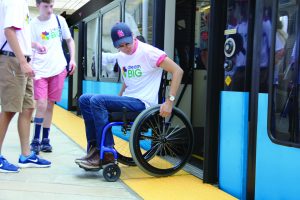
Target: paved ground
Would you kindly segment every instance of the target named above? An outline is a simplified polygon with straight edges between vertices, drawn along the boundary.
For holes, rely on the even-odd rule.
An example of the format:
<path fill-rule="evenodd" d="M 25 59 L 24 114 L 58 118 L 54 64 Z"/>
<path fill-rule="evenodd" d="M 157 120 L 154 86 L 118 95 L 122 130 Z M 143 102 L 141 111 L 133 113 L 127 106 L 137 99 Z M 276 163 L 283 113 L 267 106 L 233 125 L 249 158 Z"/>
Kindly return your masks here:
<path fill-rule="evenodd" d="M 77 200 L 120 199 L 124 200 L 135 199 L 141 199 L 138 195 L 131 190 L 121 181 L 112 183 L 106 182 L 102 175 L 102 171 L 98 172 L 86 172 L 78 167 L 74 162 L 74 159 L 79 156 L 84 155 L 84 151 L 76 144 L 55 127 L 52 125 L 50 138 L 54 149 L 53 153 L 41 154 L 42 157 L 52 161 L 52 167 L 45 169 L 22 169 L 18 174 L 10 174 L 0 173 L 0 200 L 25 200 L 29 199 L 56 200 L 63 200 L 68 199 Z M 20 148 L 19 139 L 17 131 L 17 117 L 16 115 L 10 126 L 6 136 L 2 150 L 2 154 L 11 162 L 15 164 L 17 163 L 20 152 Z"/>

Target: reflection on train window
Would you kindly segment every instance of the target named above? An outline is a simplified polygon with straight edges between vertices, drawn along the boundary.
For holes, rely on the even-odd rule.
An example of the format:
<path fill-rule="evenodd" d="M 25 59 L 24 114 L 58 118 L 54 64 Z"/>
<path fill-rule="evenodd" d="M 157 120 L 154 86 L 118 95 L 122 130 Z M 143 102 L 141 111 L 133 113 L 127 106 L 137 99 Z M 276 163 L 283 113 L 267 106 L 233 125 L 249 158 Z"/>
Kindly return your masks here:
<path fill-rule="evenodd" d="M 247 51 L 248 29 L 248 19 L 249 1 L 230 0 L 232 1 L 228 1 L 227 18 L 227 26 L 225 32 L 225 37 L 224 52 L 225 56 L 224 69 L 224 90 L 235 91 L 245 91 L 249 90 L 249 82 L 246 78 L 250 70 L 250 66 L 246 66 L 247 60 Z"/>
<path fill-rule="evenodd" d="M 99 28 L 98 18 L 96 18 L 92 20 L 88 22 L 87 21 L 86 30 L 86 55 L 86 62 L 85 75 L 85 79 L 96 79 L 97 72 L 98 68 L 96 60 L 98 56 L 97 54 L 98 42 L 98 26 Z"/>
<path fill-rule="evenodd" d="M 131 29 L 134 35 L 137 36 L 143 36 L 143 38 L 147 43 L 152 44 L 152 20 L 153 16 L 152 11 L 153 0 L 127 0 L 125 6 L 125 21 Z"/>
<path fill-rule="evenodd" d="M 120 22 L 120 7 L 118 6 L 103 15 L 102 22 L 102 45 L 101 49 L 102 55 L 102 61 L 100 65 L 100 78 L 107 78 L 107 81 L 118 81 L 119 72 L 118 67 L 114 67 L 116 63 L 116 59 L 115 58 L 118 51 L 113 45 L 111 38 L 110 32 L 113 25 L 114 25 L 118 22 Z"/>
<path fill-rule="evenodd" d="M 176 1 L 175 31 L 174 54 L 174 58 L 175 62 L 179 63 L 179 65 L 183 70 L 185 72 L 183 76 L 182 83 L 186 84 L 186 83 L 190 84 L 192 80 L 191 75 L 193 73 L 190 73 L 194 66 L 194 49 L 195 37 L 193 32 L 194 30 L 194 24 L 192 23 L 195 19 L 195 13 L 191 12 L 191 10 L 194 10 L 194 4 L 189 0 L 182 0 L 180 1 Z"/>
<path fill-rule="evenodd" d="M 209 25 L 210 5 L 210 1 L 208 1 L 198 0 L 196 4 L 195 26 L 195 63 L 194 68 L 197 69 L 207 69 L 208 63 L 208 39 L 209 33 L 208 35 Z M 176 61 L 178 65 L 179 63 L 179 59 L 178 54 L 176 49 L 175 56 L 175 63 Z"/>
<path fill-rule="evenodd" d="M 278 12 L 277 28 L 275 42 L 275 49 L 273 73 L 273 88 L 271 112 L 270 126 L 271 134 L 276 140 L 296 144 L 296 143 L 300 144 L 299 123 L 299 82 L 299 70 L 298 52 L 299 47 L 297 41 L 299 41 L 299 30 L 296 32 L 297 23 L 297 15 L 298 15 L 297 11 L 298 5 L 296 7 L 295 3 L 288 1 L 290 2 L 279 3 Z"/>
<path fill-rule="evenodd" d="M 259 92 L 262 93 L 267 93 L 269 88 L 268 86 L 270 62 L 270 51 L 272 38 L 272 23 L 275 23 L 271 21 L 272 17 L 272 6 L 270 5 L 263 9 L 262 29 L 261 38 L 260 60 L 259 65 L 260 70 L 259 87 Z"/>

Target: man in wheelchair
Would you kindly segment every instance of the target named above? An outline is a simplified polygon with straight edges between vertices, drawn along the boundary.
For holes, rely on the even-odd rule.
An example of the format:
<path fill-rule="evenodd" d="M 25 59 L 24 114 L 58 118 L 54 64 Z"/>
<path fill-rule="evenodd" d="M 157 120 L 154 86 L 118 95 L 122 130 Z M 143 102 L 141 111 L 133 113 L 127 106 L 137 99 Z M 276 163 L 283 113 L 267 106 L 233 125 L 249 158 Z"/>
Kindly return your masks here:
<path fill-rule="evenodd" d="M 160 116 L 165 117 L 170 116 L 177 91 L 181 82 L 183 71 L 177 64 L 167 57 L 165 52 L 145 43 L 141 42 L 133 36 L 131 29 L 124 23 L 116 23 L 111 30 L 111 36 L 114 47 L 118 49 L 117 60 L 122 74 L 123 82 L 122 88 L 118 96 L 95 94 L 84 94 L 79 97 L 79 106 L 84 119 L 86 131 L 86 136 L 88 144 L 87 153 L 84 157 L 76 159 L 75 163 L 86 170 L 98 170 L 103 165 L 110 163 L 114 161 L 114 156 L 109 153 L 105 153 L 102 161 L 100 161 L 100 152 L 103 127 L 109 123 L 109 113 L 114 112 L 122 112 L 123 107 L 126 107 L 127 111 L 134 112 L 138 112 L 150 107 L 158 104 L 158 94 L 163 70 L 172 73 L 172 80 L 168 97 L 164 103 L 160 106 Z M 106 136 L 104 143 L 106 147 L 113 147 L 114 143 L 112 134 L 110 131 Z"/>

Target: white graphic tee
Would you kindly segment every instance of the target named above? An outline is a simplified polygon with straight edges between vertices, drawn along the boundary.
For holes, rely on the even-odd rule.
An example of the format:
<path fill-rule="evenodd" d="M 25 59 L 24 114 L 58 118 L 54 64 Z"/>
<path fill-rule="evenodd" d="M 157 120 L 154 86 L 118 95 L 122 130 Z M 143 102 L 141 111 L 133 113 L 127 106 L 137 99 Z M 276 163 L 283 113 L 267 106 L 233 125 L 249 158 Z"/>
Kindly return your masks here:
<path fill-rule="evenodd" d="M 71 34 L 67 24 L 64 18 L 60 16 L 58 16 L 59 21 L 61 26 L 61 33 L 55 14 L 52 14 L 49 20 L 45 21 L 41 21 L 37 18 L 34 18 L 30 23 L 31 27 L 32 39 L 33 42 L 37 42 L 47 47 L 47 54 L 40 54 L 33 49 L 32 63 L 31 61 L 32 67 L 35 73 L 35 79 L 45 78 L 54 76 L 62 72 L 65 68 L 67 64 L 62 48 L 61 39 L 71 39 Z"/>
<path fill-rule="evenodd" d="M 146 108 L 158 104 L 158 93 L 162 76 L 162 70 L 159 66 L 166 56 L 167 56 L 165 52 L 145 43 L 141 42 L 137 40 L 138 44 L 136 51 L 132 55 L 128 55 L 121 52 L 119 53 L 117 58 L 119 66 L 121 70 L 122 76 L 125 84 L 127 87 L 122 95 L 139 99 L 145 103 Z"/>

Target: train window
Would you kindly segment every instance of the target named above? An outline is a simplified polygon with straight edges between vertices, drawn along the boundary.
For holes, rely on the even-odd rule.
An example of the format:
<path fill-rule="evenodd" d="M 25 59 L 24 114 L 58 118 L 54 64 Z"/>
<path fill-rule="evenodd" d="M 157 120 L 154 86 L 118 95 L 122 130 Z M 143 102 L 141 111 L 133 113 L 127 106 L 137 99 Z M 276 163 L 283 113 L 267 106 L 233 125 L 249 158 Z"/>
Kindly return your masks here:
<path fill-rule="evenodd" d="M 195 63 L 194 68 L 197 69 L 207 69 L 208 63 L 208 39 L 209 33 L 208 35 L 209 25 L 210 4 L 210 1 L 208 1 L 198 0 L 196 4 L 195 26 Z M 175 52 L 175 60 L 179 65 L 179 59 L 177 55 L 177 52 Z"/>
<path fill-rule="evenodd" d="M 85 78 L 87 80 L 96 80 L 96 75 L 98 70 L 98 66 L 96 60 L 98 56 L 97 53 L 98 43 L 98 32 L 99 32 L 98 18 L 95 18 L 87 22 L 86 27 L 86 52 L 86 59 Z"/>
<path fill-rule="evenodd" d="M 115 60 L 116 54 L 118 51 L 113 45 L 111 38 L 110 32 L 113 25 L 114 25 L 118 22 L 120 22 L 120 18 L 121 14 L 120 11 L 120 7 L 118 6 L 103 14 L 102 21 L 102 45 L 101 50 L 102 54 L 100 68 L 100 75 L 101 81 L 108 81 L 117 82 L 118 80 L 119 74 L 119 70 L 118 66 L 114 67 L 116 64 Z"/>
<path fill-rule="evenodd" d="M 297 17 L 299 14 L 299 6 L 293 1 L 279 1 L 278 8 L 278 13 L 277 28 L 275 42 L 273 76 L 273 83 L 272 98 L 270 124 L 270 132 L 273 138 L 279 143 L 287 144 L 291 145 L 296 144 L 300 145 L 299 118 L 300 113 L 299 110 L 300 103 L 299 92 L 299 65 L 298 56 L 299 42 L 299 30 L 296 32 L 298 22 Z"/>
<path fill-rule="evenodd" d="M 125 7 L 125 23 L 127 23 L 133 32 L 134 35 L 139 37 L 140 40 L 144 40 L 146 42 L 150 44 L 152 44 L 152 20 L 153 16 L 152 11 L 153 0 L 126 0 Z"/>

